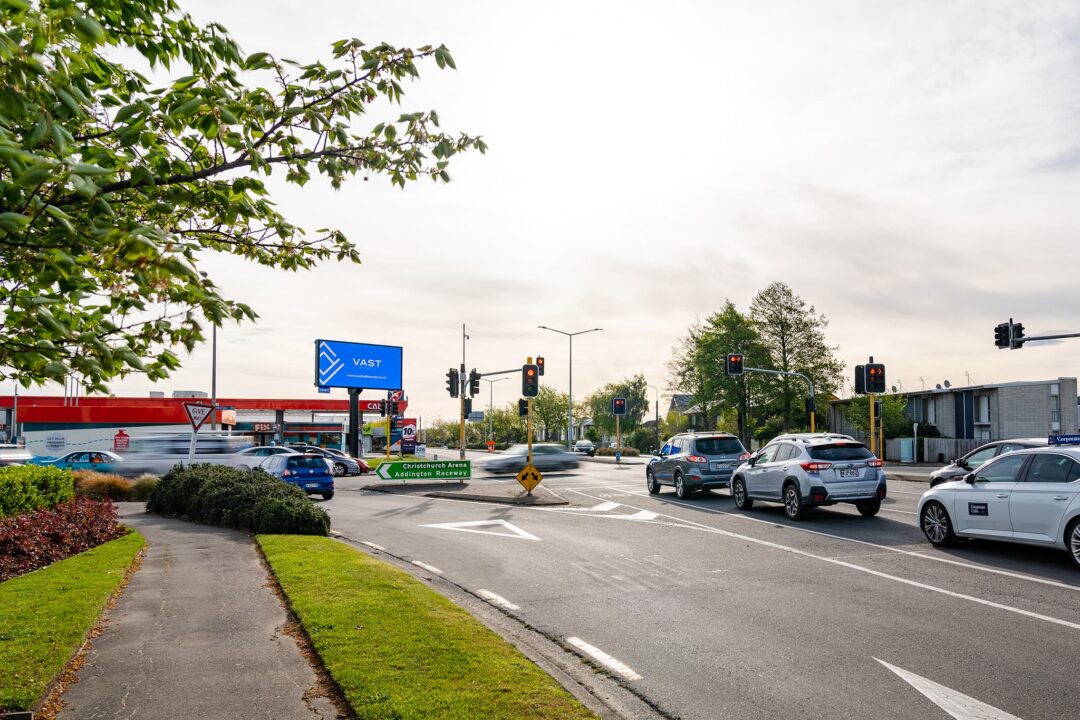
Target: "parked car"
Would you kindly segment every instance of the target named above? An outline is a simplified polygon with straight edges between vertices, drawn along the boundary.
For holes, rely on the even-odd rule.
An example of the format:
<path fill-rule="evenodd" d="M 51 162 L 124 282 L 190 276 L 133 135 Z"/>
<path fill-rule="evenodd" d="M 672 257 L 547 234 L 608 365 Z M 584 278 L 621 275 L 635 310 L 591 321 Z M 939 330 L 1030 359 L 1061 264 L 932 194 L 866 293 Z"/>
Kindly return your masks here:
<path fill-rule="evenodd" d="M 105 473 L 115 473 L 122 474 L 124 458 L 112 452 L 106 451 L 78 451 L 56 458 L 34 457 L 29 464 L 56 467 L 71 470 L 92 470 Z"/>
<path fill-rule="evenodd" d="M 1046 447 L 1048 443 L 1047 438 L 1020 438 L 1022 439 L 1000 440 L 983 445 L 971 451 L 960 458 L 952 460 L 950 464 L 931 473 L 929 480 L 930 487 L 934 487 L 939 484 L 948 481 L 961 479 L 970 472 L 977 470 L 985 463 L 998 456 L 1006 453 L 1025 448 L 1038 447 Z"/>
<path fill-rule="evenodd" d="M 11 444 L 0 444 L 0 467 L 21 465 L 28 464 L 32 461 L 34 456 L 27 450 L 23 447 Z"/>
<path fill-rule="evenodd" d="M 886 478 L 881 461 L 862 443 L 843 435 L 807 433 L 778 436 L 736 469 L 732 484 L 732 494 L 736 507 L 741 510 L 750 510 L 755 500 L 782 502 L 788 517 L 795 520 L 802 518 L 807 507 L 832 505 L 838 502 L 853 503 L 862 516 L 874 516 L 879 512 L 882 500 L 887 496 Z"/>
<path fill-rule="evenodd" d="M 336 450 L 305 445 L 295 445 L 290 447 L 301 452 L 319 455 L 327 459 L 335 476 L 359 475 L 371 472 L 371 468 L 361 460 L 356 459 Z"/>
<path fill-rule="evenodd" d="M 1021 449 L 997 456 L 960 480 L 944 482 L 922 494 L 917 510 L 920 527 L 929 542 L 935 546 L 948 546 L 958 538 L 982 538 L 1066 549 L 1075 568 L 1080 569 L 1080 448 L 1071 445 Z"/>
<path fill-rule="evenodd" d="M 280 446 L 257 446 L 242 450 L 234 454 L 230 460 L 229 464 L 239 469 L 249 470 L 255 468 L 264 460 L 268 457 L 281 454 L 300 454 L 292 448 Z"/>
<path fill-rule="evenodd" d="M 658 454 L 649 461 L 645 471 L 648 493 L 659 494 L 662 485 L 674 485 L 677 496 L 682 499 L 688 498 L 698 491 L 721 487 L 728 487 L 734 470 L 741 463 L 748 458 L 749 454 L 739 439 L 731 433 L 683 433 L 674 436 L 665 443 Z"/>
<path fill-rule="evenodd" d="M 334 477 L 329 465 L 321 455 L 293 453 L 294 454 L 278 454 L 265 458 L 256 468 L 299 487 L 308 494 L 320 494 L 326 501 L 334 497 Z"/>
<path fill-rule="evenodd" d="M 534 444 L 532 448 L 533 456 L 532 460 L 533 466 L 542 472 L 548 472 L 573 468 L 578 466 L 580 460 L 573 453 L 569 452 L 561 445 L 549 444 Z M 528 446 L 524 444 L 512 446 L 499 455 L 488 460 L 483 467 L 488 473 L 517 473 L 526 466 Z"/>
<path fill-rule="evenodd" d="M 592 441 L 585 439 L 575 441 L 573 448 L 574 453 L 583 453 L 590 457 L 592 457 L 595 453 L 596 448 Z"/>

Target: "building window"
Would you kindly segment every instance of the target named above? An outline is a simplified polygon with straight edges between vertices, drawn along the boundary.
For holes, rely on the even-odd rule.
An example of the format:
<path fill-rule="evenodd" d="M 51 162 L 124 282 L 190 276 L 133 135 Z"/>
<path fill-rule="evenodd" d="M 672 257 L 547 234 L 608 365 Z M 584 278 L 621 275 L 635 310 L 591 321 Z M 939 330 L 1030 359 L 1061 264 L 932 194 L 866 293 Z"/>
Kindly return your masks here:
<path fill-rule="evenodd" d="M 925 421 L 929 425 L 936 425 L 936 397 L 931 396 L 923 400 L 923 411 L 922 415 Z"/>
<path fill-rule="evenodd" d="M 975 414 L 974 422 L 978 424 L 990 424 L 989 395 L 981 394 L 983 395 L 976 395 L 974 399 L 974 416 Z"/>
<path fill-rule="evenodd" d="M 1061 401 L 1059 388 L 1058 384 L 1051 384 L 1050 411 L 1051 431 L 1060 431 L 1061 427 Z"/>

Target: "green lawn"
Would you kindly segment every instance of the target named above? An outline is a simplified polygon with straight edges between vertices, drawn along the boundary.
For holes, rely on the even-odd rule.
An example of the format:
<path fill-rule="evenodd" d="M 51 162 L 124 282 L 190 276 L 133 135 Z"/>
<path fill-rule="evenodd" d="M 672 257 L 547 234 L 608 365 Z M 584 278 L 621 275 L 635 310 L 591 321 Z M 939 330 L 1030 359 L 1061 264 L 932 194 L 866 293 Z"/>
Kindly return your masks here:
<path fill-rule="evenodd" d="M 136 555 L 144 545 L 144 539 L 137 531 L 37 571 L 0 583 L 0 708 L 12 710 L 28 710 L 40 701 L 49 683 L 62 669 L 93 627 L 109 597 L 116 591 Z"/>
<path fill-rule="evenodd" d="M 257 538 L 272 568 L 323 661 L 360 718 L 547 718 L 555 720 L 596 717 L 542 670 L 473 617 L 403 571 L 329 538 L 260 534 Z"/>

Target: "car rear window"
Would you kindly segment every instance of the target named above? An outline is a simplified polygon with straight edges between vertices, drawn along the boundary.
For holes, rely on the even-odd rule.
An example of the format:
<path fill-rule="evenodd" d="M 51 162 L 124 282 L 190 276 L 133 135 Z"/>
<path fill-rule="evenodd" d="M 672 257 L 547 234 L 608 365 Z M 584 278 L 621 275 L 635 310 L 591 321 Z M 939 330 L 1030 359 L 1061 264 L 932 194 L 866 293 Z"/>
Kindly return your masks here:
<path fill-rule="evenodd" d="M 845 461 L 871 459 L 873 455 L 864 444 L 852 443 L 844 443 L 842 444 L 811 446 L 809 450 L 810 457 L 817 460 L 832 461 Z"/>
<path fill-rule="evenodd" d="M 325 460 L 317 456 L 290 456 L 288 459 L 288 466 L 299 468 L 317 468 L 326 469 L 326 464 Z"/>
<path fill-rule="evenodd" d="M 740 442 L 735 438 L 698 438 L 696 441 L 696 448 L 698 452 L 704 455 L 740 454 L 744 451 Z"/>

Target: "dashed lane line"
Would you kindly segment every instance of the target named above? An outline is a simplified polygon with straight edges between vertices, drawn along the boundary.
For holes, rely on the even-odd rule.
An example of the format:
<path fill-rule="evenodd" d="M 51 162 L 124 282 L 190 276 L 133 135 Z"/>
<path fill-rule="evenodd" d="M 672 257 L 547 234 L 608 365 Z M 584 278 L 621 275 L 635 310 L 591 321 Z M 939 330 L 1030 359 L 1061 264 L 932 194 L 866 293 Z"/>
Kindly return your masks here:
<path fill-rule="evenodd" d="M 1080 586 L 1018 573 L 981 566 L 871 542 L 791 525 L 781 525 L 781 527 L 803 533 L 840 540 L 885 550 L 895 553 L 978 571 L 1074 591 L 1080 591 Z M 723 511 L 673 500 L 661 499 L 662 502 L 767 525 L 774 527 L 778 525 L 775 521 L 756 518 L 743 514 Z M 631 494 L 641 497 L 650 497 L 646 493 L 632 492 Z M 584 493 L 578 493 L 590 497 Z"/>
<path fill-rule="evenodd" d="M 604 666 L 625 678 L 632 681 L 642 679 L 642 676 L 620 661 L 588 643 L 576 637 L 566 637 L 567 642 L 585 653 Z"/>

